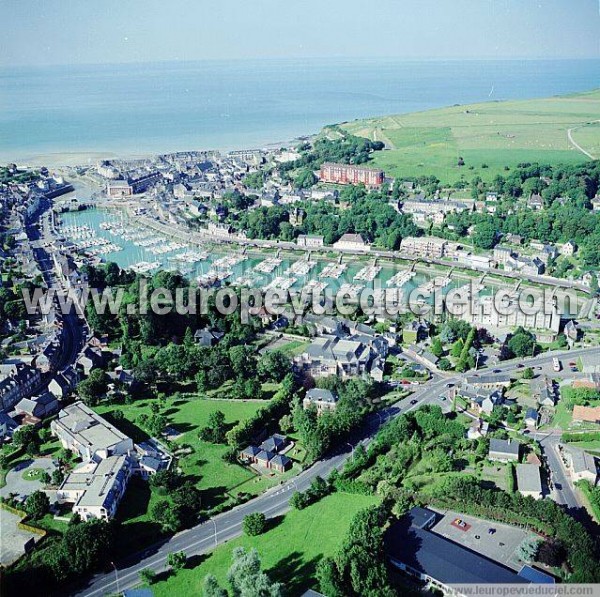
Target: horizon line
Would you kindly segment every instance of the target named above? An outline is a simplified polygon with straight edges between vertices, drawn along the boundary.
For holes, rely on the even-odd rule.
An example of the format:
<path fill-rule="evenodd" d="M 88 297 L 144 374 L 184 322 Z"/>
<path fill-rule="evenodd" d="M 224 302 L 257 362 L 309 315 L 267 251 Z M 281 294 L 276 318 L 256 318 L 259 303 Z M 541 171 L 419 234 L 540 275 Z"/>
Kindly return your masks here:
<path fill-rule="evenodd" d="M 5 69 L 101 66 L 120 66 L 174 64 L 230 62 L 248 63 L 252 62 L 307 61 L 343 60 L 348 61 L 391 61 L 413 63 L 437 62 L 441 63 L 454 62 L 569 62 L 600 61 L 600 54 L 596 56 L 560 56 L 556 57 L 540 56 L 525 56 L 495 57 L 491 56 L 475 57 L 451 57 L 431 56 L 413 57 L 391 56 L 384 55 L 378 56 L 338 56 L 334 55 L 296 56 L 266 56 L 221 58 L 215 57 L 181 59 L 177 58 L 142 60 L 128 60 L 116 62 L 103 62 L 39 63 L 22 63 L 0 64 L 0 68 Z"/>

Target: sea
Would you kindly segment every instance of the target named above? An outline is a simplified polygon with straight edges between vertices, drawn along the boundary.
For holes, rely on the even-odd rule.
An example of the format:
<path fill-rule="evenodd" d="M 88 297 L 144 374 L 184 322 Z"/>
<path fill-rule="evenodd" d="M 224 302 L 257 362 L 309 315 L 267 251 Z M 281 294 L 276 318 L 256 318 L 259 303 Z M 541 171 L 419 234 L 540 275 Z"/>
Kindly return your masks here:
<path fill-rule="evenodd" d="M 600 86 L 600 60 L 508 61 L 408 61 L 396 59 L 343 59 L 252 60 L 149 63 L 136 64 L 0 68 L 0 162 L 38 160 L 46 156 L 55 163 L 68 154 L 87 154 L 88 160 L 102 156 L 134 156 L 185 150 L 214 149 L 223 150 L 283 145 L 300 137 L 318 132 L 323 125 L 378 115 L 411 112 L 452 105 L 483 101 L 535 98 L 589 90 Z"/>

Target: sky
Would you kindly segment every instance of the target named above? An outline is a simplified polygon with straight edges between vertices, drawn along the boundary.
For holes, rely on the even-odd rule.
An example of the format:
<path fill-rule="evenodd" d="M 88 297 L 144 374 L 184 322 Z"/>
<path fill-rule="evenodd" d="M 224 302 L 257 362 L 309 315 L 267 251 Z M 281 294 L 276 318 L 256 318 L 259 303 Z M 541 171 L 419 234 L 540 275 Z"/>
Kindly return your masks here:
<path fill-rule="evenodd" d="M 337 57 L 384 57 L 410 59 L 600 58 L 600 0 L 213 0 L 2 0 L 2 33 L 0 37 L 0 65 L 42 65 L 218 59 Z"/>

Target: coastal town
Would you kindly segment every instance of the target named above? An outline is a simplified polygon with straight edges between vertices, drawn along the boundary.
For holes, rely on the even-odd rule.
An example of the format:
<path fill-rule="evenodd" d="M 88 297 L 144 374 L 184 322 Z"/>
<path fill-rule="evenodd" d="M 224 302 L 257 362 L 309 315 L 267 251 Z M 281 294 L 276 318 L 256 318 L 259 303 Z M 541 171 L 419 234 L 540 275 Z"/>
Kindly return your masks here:
<path fill-rule="evenodd" d="M 322 137 L 305 139 L 293 147 L 229 152 L 183 152 L 136 160 L 112 160 L 54 171 L 9 165 L 1 169 L 2 251 L 1 475 L 3 580 L 12 591 L 32 574 L 80 595 L 120 594 L 133 586 L 170 586 L 190 559 L 241 535 L 269 536 L 268 516 L 301 516 L 312 503 L 351 500 L 370 506 L 356 523 L 377 534 L 385 558 L 376 563 L 380 586 L 429 587 L 450 595 L 456 583 L 519 583 L 596 582 L 595 572 L 580 562 L 593 560 L 600 513 L 598 478 L 600 407 L 600 336 L 597 250 L 583 238 L 540 238 L 506 231 L 513 216 L 537 218 L 553 205 L 568 203 L 551 171 L 523 165 L 519 193 L 476 181 L 465 189 L 426 179 L 397 180 L 369 164 L 372 156 L 384 146 L 327 129 Z M 193 289 L 280 289 L 290 300 L 280 314 L 257 309 L 245 327 L 231 314 L 145 316 L 101 313 L 92 304 L 64 309 L 61 297 L 84 297 L 90 288 L 123 288 L 132 298 L 141 279 L 157 287 L 185 286 Z M 356 303 L 365 289 L 380 299 L 388 288 L 428 305 L 431 292 L 479 291 L 476 310 L 459 313 L 402 310 L 391 316 L 357 309 L 351 317 L 319 313 L 306 302 L 299 313 L 290 306 L 306 287 L 314 296 L 334 289 Z M 502 290 L 516 304 L 521 292 L 552 291 L 549 309 L 500 313 L 490 307 L 493 294 Z M 324 559 L 303 589 L 328 591 L 325 579 L 351 563 L 340 553 Z M 99 559 L 110 553 L 112 569 L 95 574 L 92 562 L 63 560 L 78 539 Z M 49 309 L 28 312 L 22 290 L 55 290 Z M 581 208 L 599 217 L 598 169 L 572 174 L 596 177 Z M 370 223 L 357 211 L 362 204 L 374 216 Z M 566 295 L 576 299 L 566 310 L 560 308 Z M 97 526 L 111 523 L 113 539 Z"/>

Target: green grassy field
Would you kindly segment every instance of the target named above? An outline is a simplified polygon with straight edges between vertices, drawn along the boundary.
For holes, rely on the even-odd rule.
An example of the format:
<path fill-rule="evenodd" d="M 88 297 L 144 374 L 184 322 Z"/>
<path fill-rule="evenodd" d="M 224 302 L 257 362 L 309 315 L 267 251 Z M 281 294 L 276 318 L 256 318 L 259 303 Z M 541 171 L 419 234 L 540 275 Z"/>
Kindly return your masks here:
<path fill-rule="evenodd" d="M 240 485 L 252 480 L 255 476 L 251 471 L 239 465 L 225 463 L 221 458 L 228 448 L 224 445 L 216 445 L 201 441 L 198 436 L 200 430 L 207 424 L 210 414 L 218 410 L 223 411 L 227 424 L 232 426 L 239 421 L 245 420 L 268 402 L 259 401 L 246 402 L 229 400 L 175 399 L 168 399 L 162 412 L 167 418 L 171 427 L 182 434 L 174 439 L 174 444 L 187 444 L 193 449 L 192 453 L 179 458 L 178 465 L 186 476 L 194 482 L 199 489 L 204 490 L 207 505 L 214 505 L 227 499 L 227 492 Z M 151 414 L 149 401 L 142 400 L 130 405 L 119 405 L 118 408 L 130 424 L 135 426 L 135 422 L 141 414 Z M 114 410 L 115 406 L 102 406 L 97 409 L 100 414 L 109 413 Z M 140 435 L 145 435 L 137 426 L 134 435 L 141 439 Z"/>
<path fill-rule="evenodd" d="M 284 475 L 259 476 L 251 470 L 240 465 L 227 463 L 221 458 L 227 449 L 227 445 L 216 445 L 201 441 L 198 436 L 200 430 L 207 424 L 210 414 L 218 410 L 224 412 L 226 423 L 230 426 L 253 415 L 258 409 L 267 404 L 267 400 L 246 402 L 229 400 L 214 400 L 169 398 L 161 409 L 170 426 L 182 434 L 173 440 L 174 445 L 186 445 L 191 447 L 192 453 L 179 456 L 176 466 L 202 491 L 203 508 L 209 509 L 232 500 L 240 491 L 256 495 L 300 470 L 298 464 Z M 150 489 L 147 483 L 134 479 L 130 484 L 116 516 L 123 524 L 123 531 L 120 535 L 118 550 L 120 555 L 126 555 L 158 540 L 161 535 L 158 525 L 152 521 L 149 513 L 153 504 L 166 497 Z M 116 423 L 137 441 L 146 440 L 147 434 L 135 424 L 141 414 L 151 415 L 150 400 L 142 400 L 129 405 L 101 405 L 95 409 L 112 422 L 111 412 L 117 409 L 123 413 L 125 420 Z"/>
<path fill-rule="evenodd" d="M 568 96 L 522 101 L 494 102 L 452 107 L 416 113 L 359 120 L 342 125 L 351 133 L 372 139 L 385 141 L 389 150 L 375 153 L 373 165 L 383 167 L 390 176 L 410 177 L 435 174 L 442 182 L 452 184 L 464 177 L 468 182 L 475 176 L 489 180 L 522 162 L 557 163 L 582 163 L 590 159 L 568 140 L 568 130 L 572 129 L 573 141 L 596 158 L 600 156 L 600 124 L 596 123 L 600 114 L 600 90 Z M 463 157 L 466 165 L 458 167 L 458 157 Z"/>
<path fill-rule="evenodd" d="M 176 595 L 201 595 L 203 579 L 208 574 L 214 574 L 222 586 L 226 586 L 226 574 L 231 562 L 231 554 L 234 547 L 242 546 L 248 549 L 255 547 L 261 556 L 262 566 L 272 579 L 284 583 L 287 594 L 292 597 L 300 594 L 315 584 L 314 573 L 316 565 L 322 557 L 333 555 L 341 545 L 353 516 L 359 511 L 378 502 L 377 498 L 367 496 L 336 493 L 301 511 L 293 510 L 281 519 L 276 519 L 270 530 L 259 537 L 242 536 L 220 547 L 205 557 L 200 557 L 200 563 L 153 585 L 152 589 L 156 597 Z"/>

